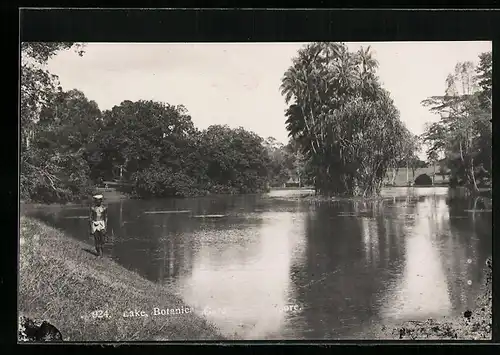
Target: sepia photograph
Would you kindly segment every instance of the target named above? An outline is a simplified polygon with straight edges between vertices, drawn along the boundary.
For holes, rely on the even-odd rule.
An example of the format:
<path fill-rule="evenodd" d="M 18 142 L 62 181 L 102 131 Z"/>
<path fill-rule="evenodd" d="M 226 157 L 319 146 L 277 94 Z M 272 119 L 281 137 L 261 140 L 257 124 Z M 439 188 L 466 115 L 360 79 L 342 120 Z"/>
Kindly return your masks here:
<path fill-rule="evenodd" d="M 492 41 L 306 42 L 184 43 L 22 42 L 20 70 L 20 199 L 18 293 L 18 342 L 42 342 L 296 340 L 492 340 Z"/>

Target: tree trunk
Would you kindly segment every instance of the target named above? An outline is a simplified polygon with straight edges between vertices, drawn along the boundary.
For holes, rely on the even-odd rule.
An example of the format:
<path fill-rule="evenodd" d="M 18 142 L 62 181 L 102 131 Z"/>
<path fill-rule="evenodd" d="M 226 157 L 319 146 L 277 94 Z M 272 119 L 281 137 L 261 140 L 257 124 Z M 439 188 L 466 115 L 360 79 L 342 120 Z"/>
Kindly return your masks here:
<path fill-rule="evenodd" d="M 470 170 L 468 169 L 468 165 L 465 160 L 463 152 L 463 148 L 461 140 L 459 144 L 461 162 L 465 172 L 465 176 L 467 179 L 467 185 L 470 191 L 470 187 L 472 184 L 472 180 L 470 174 Z"/>
<path fill-rule="evenodd" d="M 475 177 L 474 169 L 473 158 L 471 158 L 470 163 L 470 172 L 472 179 L 474 191 L 477 192 L 479 191 Z"/>
<path fill-rule="evenodd" d="M 27 128 L 24 133 L 25 139 L 25 143 L 26 149 L 27 151 L 30 147 L 31 140 L 34 136 L 34 129 L 28 128 Z"/>
<path fill-rule="evenodd" d="M 477 183 L 475 179 L 474 169 L 473 158 L 471 158 L 465 159 L 463 152 L 463 147 L 461 142 L 459 143 L 461 160 L 465 171 L 465 173 L 467 180 L 467 185 L 469 190 L 474 193 L 477 193 L 479 190 L 477 186 Z"/>
<path fill-rule="evenodd" d="M 409 186 L 409 165 L 407 160 L 406 165 L 406 172 L 407 182 L 407 186 Z"/>
<path fill-rule="evenodd" d="M 395 183 L 395 182 L 397 175 L 399 169 L 397 168 L 393 168 L 393 174 L 392 178 L 391 185 L 394 185 Z"/>
<path fill-rule="evenodd" d="M 433 172 L 432 181 L 432 185 L 436 184 L 435 183 L 436 167 L 435 161 L 433 164 Z"/>

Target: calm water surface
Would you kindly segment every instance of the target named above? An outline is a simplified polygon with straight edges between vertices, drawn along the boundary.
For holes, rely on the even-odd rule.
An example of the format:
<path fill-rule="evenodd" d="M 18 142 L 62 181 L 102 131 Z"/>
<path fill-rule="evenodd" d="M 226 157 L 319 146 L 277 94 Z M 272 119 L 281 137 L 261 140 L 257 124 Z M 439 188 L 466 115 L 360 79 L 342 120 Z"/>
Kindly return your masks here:
<path fill-rule="evenodd" d="M 273 191 L 269 194 L 146 201 L 123 201 L 109 204 L 109 229 L 112 241 L 105 248 L 105 253 L 122 265 L 157 283 L 166 284 L 190 306 L 205 309 L 220 310 L 207 316 L 223 333 L 250 339 L 332 339 L 358 338 L 369 333 L 373 326 L 405 320 L 455 315 L 472 306 L 479 289 L 486 258 L 491 255 L 492 220 L 490 207 L 481 204 L 474 207 L 474 201 L 454 195 L 445 188 L 393 188 L 383 191 L 384 200 L 374 201 L 305 202 L 297 198 L 301 191 Z M 93 245 L 88 236 L 87 207 L 73 206 L 62 208 L 26 209 L 26 213 L 37 217 Z M 157 213 L 163 211 L 178 211 L 182 213 Z M 285 306 L 296 306 L 296 310 L 288 310 Z M 199 217 L 208 214 L 219 217 Z"/>

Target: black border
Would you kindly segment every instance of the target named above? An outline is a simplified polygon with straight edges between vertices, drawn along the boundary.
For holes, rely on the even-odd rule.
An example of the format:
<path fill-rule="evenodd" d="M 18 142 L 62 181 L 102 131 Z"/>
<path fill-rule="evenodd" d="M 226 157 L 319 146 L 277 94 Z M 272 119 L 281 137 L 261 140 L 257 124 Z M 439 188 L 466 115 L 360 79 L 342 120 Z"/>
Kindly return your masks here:
<path fill-rule="evenodd" d="M 54 10 L 42 9 L 38 10 L 21 10 L 21 41 L 69 41 L 77 39 L 84 42 L 260 42 L 293 41 L 297 42 L 317 40 L 330 41 L 382 41 L 435 40 L 491 40 L 498 31 L 500 12 L 484 10 L 451 10 L 447 11 L 425 10 L 265 10 L 112 10 L 72 10 L 68 9 Z"/>
<path fill-rule="evenodd" d="M 22 15 L 12 15 L 3 22 L 2 28 L 11 23 L 16 25 L 4 32 L 14 41 L 12 52 L 16 52 L 16 63 L 18 68 L 19 60 L 18 36 L 13 36 L 18 28 L 23 41 L 142 42 L 223 42 L 326 41 L 353 41 L 466 40 L 494 40 L 493 57 L 496 64 L 500 59 L 500 12 L 484 10 L 463 11 L 403 10 L 216 10 L 92 10 L 85 9 L 38 10 L 22 9 Z M 2 250 L 12 250 L 3 261 L 6 270 L 13 265 L 15 273 L 0 278 L 0 287 L 17 299 L 17 252 L 17 239 L 5 236 L 1 242 L 12 244 Z M 374 344 L 372 350 L 379 350 L 379 345 L 391 345 L 399 350 L 415 349 L 415 343 L 427 353 L 433 346 L 423 344 L 453 344 L 440 342 L 406 342 L 359 341 L 341 343 L 331 342 L 317 343 L 324 346 L 343 345 L 363 349 L 365 345 Z M 4 203 L 3 208 L 14 216 L 14 204 L 18 207 L 18 180 L 18 154 L 15 159 L 12 153 L 12 168 L 3 169 L 13 181 L 4 183 L 7 198 L 12 198 L 12 204 Z M 2 344 L 7 335 L 17 343 L 16 318 L 16 301 L 12 305 L 3 308 L 13 312 L 2 322 L 6 329 L 1 333 Z M 61 346 L 41 345 L 25 345 L 26 349 L 51 346 L 51 352 L 66 348 L 70 343 Z M 8 133 L 3 141 L 7 148 L 19 147 L 17 142 L 7 142 L 15 136 Z M 19 137 L 18 123 L 9 118 L 3 122 L 14 125 L 7 132 L 17 131 L 15 138 Z M 470 342 L 454 342 L 454 352 L 469 346 Z M 313 344 L 309 342 L 282 341 L 278 344 Z M 232 345 L 249 344 L 262 344 L 262 342 L 227 342 Z M 498 325 L 494 324 L 494 339 L 500 339 Z M 101 343 L 115 347 L 124 348 L 120 343 Z M 130 343 L 125 346 L 136 349 L 135 345 L 152 343 Z M 494 302 L 494 314 L 500 314 L 497 310 L 500 305 Z M 19 211 L 16 209 L 16 231 L 17 235 Z M 178 346 L 170 343 L 155 343 L 161 346 Z M 491 347 L 483 345 L 477 348 L 482 350 Z M 12 101 L 18 102 L 18 91 Z M 496 87 L 499 80 L 496 74 L 494 81 Z M 103 345 L 91 345 L 96 350 Z M 494 245 L 493 252 L 496 261 L 496 249 Z M 18 75 L 16 75 L 16 86 L 18 89 Z M 21 19 L 21 28 L 16 22 Z M 17 105 L 14 114 L 18 115 Z"/>

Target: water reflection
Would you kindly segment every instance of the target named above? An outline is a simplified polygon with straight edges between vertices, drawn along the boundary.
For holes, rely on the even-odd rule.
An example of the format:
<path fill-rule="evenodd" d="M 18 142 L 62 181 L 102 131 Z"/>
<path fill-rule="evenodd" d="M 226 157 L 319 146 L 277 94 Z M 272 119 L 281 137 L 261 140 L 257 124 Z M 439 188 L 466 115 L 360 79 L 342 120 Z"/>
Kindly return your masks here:
<path fill-rule="evenodd" d="M 363 325 L 376 317 L 376 310 L 373 306 L 377 300 L 379 290 L 384 288 L 384 283 L 392 279 L 400 263 L 399 245 L 400 241 L 396 232 L 401 229 L 396 225 L 387 225 L 387 215 L 395 217 L 397 214 L 391 207 L 390 201 L 341 201 L 318 206 L 306 221 L 306 232 L 308 243 L 306 270 L 304 279 L 298 280 L 299 300 L 308 306 L 305 316 L 310 328 L 303 332 L 303 337 L 309 339 L 332 339 L 348 337 Z M 396 203 L 401 203 L 401 198 L 395 198 Z"/>
<path fill-rule="evenodd" d="M 474 200 L 443 188 L 396 188 L 383 191 L 383 199 L 370 201 L 350 200 L 310 203 L 295 199 L 300 192 L 280 191 L 261 196 L 216 196 L 196 199 L 143 201 L 124 201 L 109 204 L 111 242 L 105 246 L 105 254 L 127 268 L 134 270 L 151 281 L 168 285 L 171 291 L 183 297 L 187 305 L 197 306 L 200 313 L 206 307 L 227 310 L 224 314 L 216 313 L 206 316 L 228 335 L 236 335 L 248 339 L 334 339 L 351 338 L 382 322 L 443 316 L 462 312 L 472 305 L 482 280 L 482 268 L 486 259 L 491 253 L 491 200 Z M 75 238 L 89 242 L 87 215 L 89 206 L 73 206 L 69 208 L 34 209 L 27 213 L 66 231 Z M 285 305 L 299 305 L 301 309 L 294 312 L 279 312 Z M 187 213 L 147 214 L 147 211 L 177 211 L 191 211 Z M 221 214 L 224 218 L 193 218 L 202 214 Z"/>
<path fill-rule="evenodd" d="M 290 281 L 290 269 L 293 258 L 300 260 L 301 256 L 296 250 L 304 247 L 304 241 L 298 238 L 303 235 L 300 217 L 287 213 L 279 212 L 275 213 L 263 213 L 263 218 L 267 218 L 269 223 L 254 227 L 242 233 L 237 230 L 227 230 L 222 233 L 214 231 L 212 236 L 206 238 L 207 231 L 203 231 L 203 236 L 193 235 L 194 240 L 207 240 L 199 246 L 191 275 L 180 282 L 184 299 L 202 311 L 207 307 L 213 310 L 225 310 L 208 315 L 208 318 L 218 324 L 226 335 L 236 335 L 248 339 L 258 339 L 275 337 L 282 331 L 286 313 L 278 311 L 295 299 L 293 287 Z"/>
<path fill-rule="evenodd" d="M 441 225 L 439 219 L 446 211 L 444 201 L 439 201 L 439 206 L 436 205 L 437 200 L 429 198 L 416 204 L 414 213 L 419 217 L 413 227 L 407 230 L 405 241 L 405 266 L 402 274 L 388 292 L 384 299 L 383 305 L 380 311 L 384 319 L 424 319 L 430 316 L 443 315 L 448 315 L 451 307 L 448 291 L 448 284 L 441 259 L 438 243 Z"/>
<path fill-rule="evenodd" d="M 491 237 L 492 227 L 491 198 L 485 197 L 470 199 L 465 198 L 456 192 L 451 192 L 446 199 L 446 208 L 449 212 L 442 218 L 447 221 L 446 228 L 450 237 L 447 244 L 441 249 L 445 259 L 450 281 L 450 292 L 453 296 L 454 309 L 464 310 L 472 307 L 478 292 L 478 287 L 473 287 L 481 284 L 483 280 L 482 268 L 485 264 L 487 257 L 491 255 Z M 460 244 L 461 248 L 455 246 Z"/>

